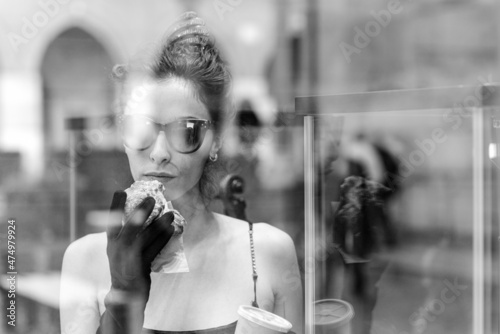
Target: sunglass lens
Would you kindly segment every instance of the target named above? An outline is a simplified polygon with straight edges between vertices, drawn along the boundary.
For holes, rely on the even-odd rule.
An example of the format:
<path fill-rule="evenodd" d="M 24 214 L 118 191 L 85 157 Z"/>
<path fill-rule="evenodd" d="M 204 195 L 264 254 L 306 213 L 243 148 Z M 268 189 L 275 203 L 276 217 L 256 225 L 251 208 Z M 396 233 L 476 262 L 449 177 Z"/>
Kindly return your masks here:
<path fill-rule="evenodd" d="M 206 129 L 202 125 L 202 123 L 195 121 L 183 121 L 176 124 L 169 132 L 169 139 L 172 146 L 178 151 L 182 153 L 191 153 L 197 150 L 200 146 L 203 140 Z"/>
<path fill-rule="evenodd" d="M 144 149 L 150 146 L 154 140 L 156 133 L 154 124 L 150 120 L 139 117 L 129 117 L 124 121 L 123 128 L 123 138 L 125 145 L 133 149 L 137 149 L 139 150 Z"/>

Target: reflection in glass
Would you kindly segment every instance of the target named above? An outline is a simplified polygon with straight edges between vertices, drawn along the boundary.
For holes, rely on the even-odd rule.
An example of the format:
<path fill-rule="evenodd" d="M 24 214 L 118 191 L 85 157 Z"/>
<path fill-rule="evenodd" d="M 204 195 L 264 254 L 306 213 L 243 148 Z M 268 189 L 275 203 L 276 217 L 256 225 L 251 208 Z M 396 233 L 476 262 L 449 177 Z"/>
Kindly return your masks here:
<path fill-rule="evenodd" d="M 452 102 L 461 96 L 447 93 L 450 108 L 439 102 L 434 109 L 427 100 L 425 108 L 414 108 L 419 104 L 402 102 L 400 108 L 383 108 L 391 103 L 361 94 L 352 97 L 353 112 L 346 112 L 346 100 L 330 96 L 325 99 L 331 104 L 305 115 L 312 124 L 305 131 L 306 141 L 314 141 L 314 157 L 310 157 L 311 165 L 306 160 L 306 175 L 312 174 L 309 190 L 314 195 L 312 216 L 306 214 L 306 230 L 313 221 L 314 235 L 306 246 L 314 255 L 314 273 L 306 272 L 306 287 L 314 287 L 313 302 L 332 298 L 352 304 L 355 314 L 350 323 L 352 333 L 469 333 L 494 327 L 496 291 L 494 250 L 491 245 L 496 228 L 490 205 L 495 194 L 491 183 L 496 173 L 497 145 L 493 120 L 487 117 L 492 110 L 478 107 L 457 109 Z M 405 92 L 392 92 L 392 99 L 401 99 Z M 306 317 L 312 301 L 306 298 Z M 316 332 L 321 332 L 323 327 L 316 325 Z M 308 184 L 306 177 L 306 197 Z"/>

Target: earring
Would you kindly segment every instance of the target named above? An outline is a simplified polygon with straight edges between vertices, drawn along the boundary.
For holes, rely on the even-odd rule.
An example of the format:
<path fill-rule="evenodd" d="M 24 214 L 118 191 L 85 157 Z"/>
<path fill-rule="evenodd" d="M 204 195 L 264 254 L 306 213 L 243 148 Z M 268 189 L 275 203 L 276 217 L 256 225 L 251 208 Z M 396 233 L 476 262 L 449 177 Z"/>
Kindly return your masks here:
<path fill-rule="evenodd" d="M 214 156 L 211 156 L 210 154 L 209 158 L 211 162 L 213 162 L 217 161 L 218 157 L 218 155 L 216 152 Z"/>

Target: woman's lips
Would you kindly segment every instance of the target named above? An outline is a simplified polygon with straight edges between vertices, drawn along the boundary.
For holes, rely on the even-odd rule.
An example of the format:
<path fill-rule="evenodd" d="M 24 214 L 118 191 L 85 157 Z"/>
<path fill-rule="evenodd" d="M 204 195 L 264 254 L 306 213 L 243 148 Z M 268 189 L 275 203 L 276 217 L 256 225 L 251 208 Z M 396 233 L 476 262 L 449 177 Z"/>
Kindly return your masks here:
<path fill-rule="evenodd" d="M 167 173 L 159 172 L 149 172 L 143 174 L 146 179 L 163 181 L 167 182 L 175 178 L 175 176 L 171 174 Z"/>

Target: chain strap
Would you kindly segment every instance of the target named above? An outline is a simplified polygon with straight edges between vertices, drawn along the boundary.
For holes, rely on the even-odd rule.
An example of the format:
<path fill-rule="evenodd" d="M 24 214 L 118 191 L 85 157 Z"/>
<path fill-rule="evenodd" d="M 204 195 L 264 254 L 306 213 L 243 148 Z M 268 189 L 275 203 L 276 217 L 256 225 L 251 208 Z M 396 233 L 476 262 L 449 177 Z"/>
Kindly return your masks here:
<path fill-rule="evenodd" d="M 253 235 L 253 223 L 249 223 L 249 227 L 250 247 L 251 252 L 252 268 L 252 276 L 254 284 L 254 299 L 252 302 L 252 306 L 256 307 L 258 308 L 256 288 L 257 280 L 258 276 L 256 268 L 256 262 Z"/>

